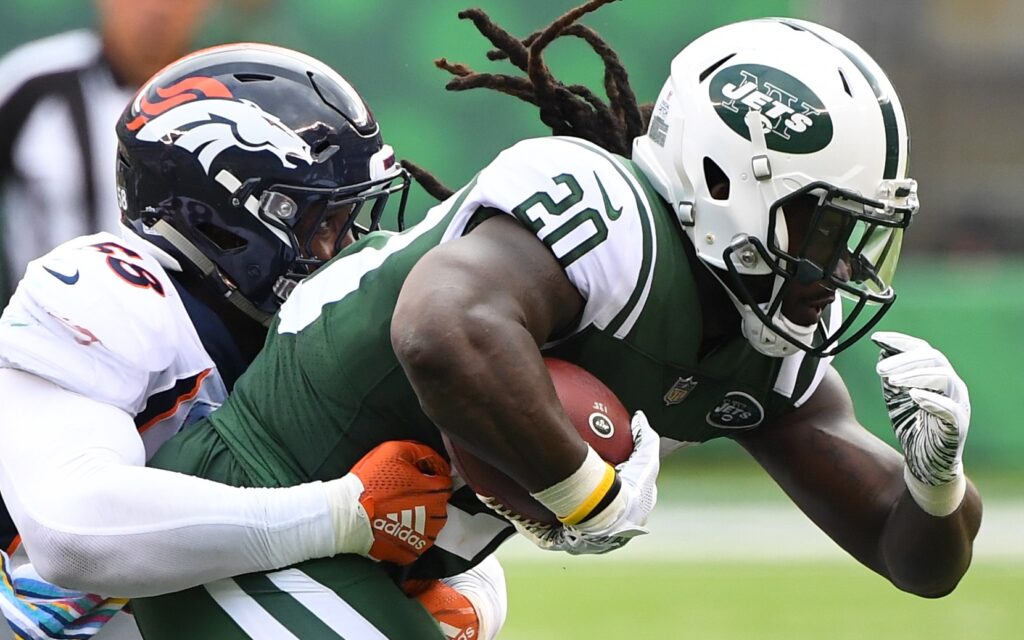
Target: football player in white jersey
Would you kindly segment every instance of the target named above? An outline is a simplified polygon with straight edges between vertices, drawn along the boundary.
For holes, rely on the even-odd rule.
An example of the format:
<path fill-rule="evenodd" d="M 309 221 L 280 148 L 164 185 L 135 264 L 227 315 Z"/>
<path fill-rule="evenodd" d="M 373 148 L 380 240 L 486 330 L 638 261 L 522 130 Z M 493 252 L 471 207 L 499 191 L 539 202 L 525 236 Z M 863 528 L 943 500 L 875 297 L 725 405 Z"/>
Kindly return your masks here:
<path fill-rule="evenodd" d="M 918 210 L 917 184 L 907 177 L 909 134 L 897 93 L 878 64 L 854 42 L 826 27 L 793 19 L 767 18 L 728 25 L 699 37 L 677 56 L 656 104 L 639 107 L 616 55 L 593 31 L 570 22 L 610 0 L 592 0 L 521 43 L 476 10 L 463 12 L 527 78 L 475 73 L 465 65 L 436 62 L 456 76 L 449 89 L 493 88 L 537 104 L 543 120 L 561 137 L 526 141 L 505 152 L 452 200 L 483 206 L 465 232 L 429 251 L 409 273 L 392 318 L 392 344 L 426 413 L 441 429 L 477 451 L 486 451 L 557 514 L 571 520 L 596 503 L 619 505 L 598 515 L 605 532 L 644 524 L 635 487 L 606 483 L 607 468 L 564 424 L 541 359 L 542 352 L 577 362 L 597 375 L 632 409 L 642 408 L 661 437 L 662 452 L 724 436 L 740 444 L 818 526 L 856 559 L 904 591 L 931 598 L 951 593 L 967 570 L 981 518 L 981 497 L 965 475 L 961 459 L 971 413 L 967 388 L 944 355 L 923 340 L 888 331 L 871 335 L 882 351 L 876 368 L 901 452 L 887 445 L 857 422 L 847 387 L 829 363 L 834 355 L 868 332 L 895 299 L 891 282 L 904 231 Z M 558 83 L 540 57 L 544 47 L 563 32 L 583 38 L 605 59 L 609 106 L 581 88 Z M 532 527 L 525 530 L 544 548 L 570 549 L 589 533 Z M 528 412 L 518 410 L 525 397 L 543 405 Z M 845 316 L 838 295 L 853 302 Z M 615 500 L 594 498 L 618 490 Z"/>
<path fill-rule="evenodd" d="M 385 443 L 340 479 L 285 488 L 237 488 L 142 466 L 167 438 L 219 405 L 262 344 L 269 319 L 297 282 L 363 233 L 376 229 L 392 195 L 401 222 L 409 181 L 359 94 L 336 71 L 303 54 L 272 46 L 244 44 L 211 48 L 185 57 L 158 73 L 138 93 L 118 126 L 117 191 L 127 231 L 122 238 L 103 233 L 74 239 L 32 262 L 0 321 L 0 490 L 32 563 L 8 576 L 8 558 L 3 555 L 6 589 L 0 604 L 18 637 L 91 636 L 129 597 L 167 592 L 230 576 L 346 552 L 405 565 L 430 546 L 443 524 L 451 481 L 446 461 L 430 448 L 410 442 Z M 416 546 L 369 524 L 376 515 L 422 508 L 426 545 Z M 66 588 L 119 597 L 106 600 L 48 585 L 44 579 Z"/>

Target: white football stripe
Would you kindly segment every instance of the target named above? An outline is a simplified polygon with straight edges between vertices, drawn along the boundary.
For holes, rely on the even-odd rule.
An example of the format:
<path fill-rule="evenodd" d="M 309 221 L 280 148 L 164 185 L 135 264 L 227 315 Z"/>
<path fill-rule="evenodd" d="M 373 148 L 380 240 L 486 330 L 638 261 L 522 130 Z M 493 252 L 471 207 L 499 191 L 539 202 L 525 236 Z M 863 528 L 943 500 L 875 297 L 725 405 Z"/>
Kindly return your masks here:
<path fill-rule="evenodd" d="M 368 620 L 336 593 L 300 570 L 292 568 L 267 574 L 268 578 L 279 588 L 289 594 L 330 628 L 346 638 L 357 638 L 361 640 L 388 640 L 386 636 Z"/>
<path fill-rule="evenodd" d="M 253 598 L 238 586 L 234 579 L 224 579 L 204 585 L 204 587 L 214 600 L 242 630 L 254 640 L 300 640 L 280 623 Z"/>
<path fill-rule="evenodd" d="M 505 520 L 495 515 L 483 512 L 475 514 L 471 514 L 448 503 L 447 508 L 447 521 L 437 538 L 435 546 L 464 559 L 471 559 L 481 552 L 484 548 L 493 538 L 511 525 Z"/>

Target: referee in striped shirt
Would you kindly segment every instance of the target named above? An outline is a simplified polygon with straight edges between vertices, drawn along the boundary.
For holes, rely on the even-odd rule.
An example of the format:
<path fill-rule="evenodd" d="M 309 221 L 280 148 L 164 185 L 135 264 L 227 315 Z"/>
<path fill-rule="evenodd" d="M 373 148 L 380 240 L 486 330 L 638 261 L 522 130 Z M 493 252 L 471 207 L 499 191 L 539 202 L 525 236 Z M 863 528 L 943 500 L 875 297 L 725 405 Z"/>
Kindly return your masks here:
<path fill-rule="evenodd" d="M 103 230 L 118 232 L 118 213 L 112 176 L 116 144 L 114 129 L 117 117 L 138 86 L 161 67 L 191 50 L 195 35 L 211 3 L 207 0 L 95 0 L 98 29 L 72 31 L 24 44 L 0 58 L 0 308 L 4 307 L 29 261 L 71 237 Z"/>

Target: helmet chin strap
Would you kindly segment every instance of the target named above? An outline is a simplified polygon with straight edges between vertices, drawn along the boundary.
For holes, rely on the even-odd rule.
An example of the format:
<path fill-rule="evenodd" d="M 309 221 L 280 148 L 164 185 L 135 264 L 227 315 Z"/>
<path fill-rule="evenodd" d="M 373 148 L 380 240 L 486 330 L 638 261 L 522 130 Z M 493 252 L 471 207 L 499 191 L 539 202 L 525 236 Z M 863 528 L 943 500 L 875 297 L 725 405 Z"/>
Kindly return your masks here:
<path fill-rule="evenodd" d="M 760 353 L 766 356 L 780 358 L 795 354 L 803 350 L 784 338 L 770 326 L 764 323 L 751 307 L 739 299 L 713 269 L 708 268 L 719 282 L 741 315 L 741 331 L 750 344 Z M 794 323 L 782 314 L 782 304 L 769 319 L 776 326 L 780 327 L 793 339 L 811 348 L 817 325 L 805 326 Z M 774 279 L 773 289 L 770 300 L 776 297 L 785 281 L 783 277 L 777 275 Z M 770 302 L 758 304 L 761 312 L 767 314 Z"/>
<path fill-rule="evenodd" d="M 216 265 L 192 244 L 189 240 L 163 219 L 158 219 L 151 227 L 176 248 L 199 269 L 204 277 L 224 285 L 224 297 L 244 314 L 266 327 L 270 325 L 273 315 L 262 311 L 256 307 L 235 288 L 226 282 Z"/>

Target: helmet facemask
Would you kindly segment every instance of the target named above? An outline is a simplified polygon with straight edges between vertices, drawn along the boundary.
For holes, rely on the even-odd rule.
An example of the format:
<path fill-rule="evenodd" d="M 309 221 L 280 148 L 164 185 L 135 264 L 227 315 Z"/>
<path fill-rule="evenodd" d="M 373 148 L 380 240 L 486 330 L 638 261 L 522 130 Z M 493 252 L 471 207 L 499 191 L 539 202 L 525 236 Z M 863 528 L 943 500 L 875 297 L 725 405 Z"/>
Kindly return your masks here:
<path fill-rule="evenodd" d="M 770 355 L 787 355 L 799 349 L 816 356 L 835 355 L 860 338 L 876 324 L 896 299 L 891 280 L 897 264 L 903 233 L 917 209 L 916 183 L 911 180 L 883 182 L 881 199 L 867 198 L 822 182 L 812 183 L 776 201 L 769 210 L 768 244 L 753 236 L 738 235 L 722 254 L 728 275 L 726 287 L 740 308 L 748 338 L 757 340 Z M 773 276 L 770 294 L 766 295 L 750 285 L 755 276 L 745 276 L 739 269 L 759 262 L 769 267 Z M 854 303 L 839 327 L 826 327 L 826 307 L 830 305 L 833 291 Z M 787 296 L 793 306 L 804 306 L 804 315 L 786 308 Z M 815 344 L 815 335 L 828 336 Z M 814 315 L 814 300 L 821 301 Z M 816 318 L 804 317 L 810 310 Z M 787 238 L 785 247 L 778 239 Z"/>
<path fill-rule="evenodd" d="M 393 164 L 385 176 L 362 183 L 333 189 L 279 184 L 271 185 L 260 195 L 258 217 L 279 234 L 296 255 L 290 267 L 274 287 L 277 294 L 283 301 L 299 281 L 312 273 L 348 246 L 365 235 L 380 228 L 382 219 L 390 197 L 395 194 L 400 194 L 397 225 L 400 230 L 404 227 L 404 214 L 411 179 L 407 171 Z M 327 246 L 321 238 L 326 238 Z"/>

